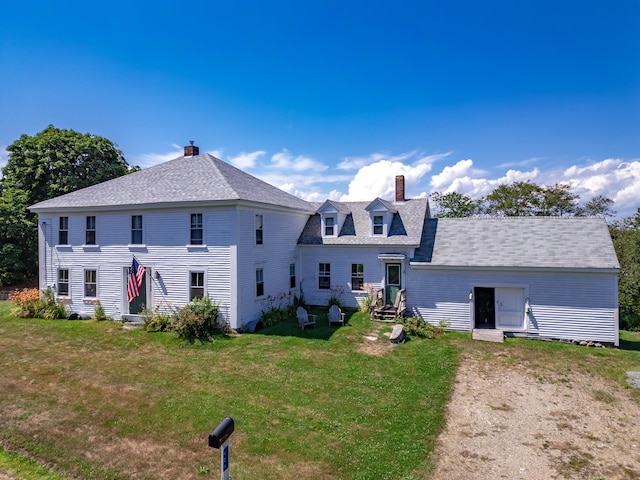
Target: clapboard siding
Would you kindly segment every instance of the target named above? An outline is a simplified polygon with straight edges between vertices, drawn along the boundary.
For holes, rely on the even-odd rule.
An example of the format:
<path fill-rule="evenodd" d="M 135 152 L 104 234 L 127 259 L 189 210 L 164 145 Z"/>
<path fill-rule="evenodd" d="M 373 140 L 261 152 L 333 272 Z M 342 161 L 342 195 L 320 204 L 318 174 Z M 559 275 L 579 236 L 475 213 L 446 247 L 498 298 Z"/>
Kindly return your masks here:
<path fill-rule="evenodd" d="M 297 239 L 308 218 L 307 214 L 298 214 L 258 208 L 239 208 L 238 213 L 238 306 L 239 313 L 238 326 L 259 319 L 262 311 L 269 303 L 269 298 L 298 293 L 297 289 L 291 289 L 289 283 L 289 265 L 294 262 L 298 268 Z M 263 215 L 263 245 L 255 245 L 255 215 Z M 262 268 L 264 277 L 264 295 L 258 298 L 256 290 L 256 268 Z"/>
<path fill-rule="evenodd" d="M 450 328 L 454 330 L 469 331 L 473 328 L 473 301 L 468 298 L 474 286 L 489 287 L 514 287 L 523 289 L 525 298 L 529 300 L 531 312 L 527 317 L 527 332 L 550 338 L 597 340 L 605 342 L 617 343 L 618 302 L 617 293 L 617 276 L 611 273 L 544 271 L 532 271 L 526 272 L 508 271 L 427 269 L 416 268 L 411 271 L 412 286 L 417 292 L 409 309 L 433 325 L 444 319 L 450 322 Z"/>
<path fill-rule="evenodd" d="M 340 299 L 343 306 L 357 309 L 367 295 L 367 291 L 353 291 L 351 287 L 352 264 L 363 263 L 365 287 L 376 289 L 384 286 L 385 278 L 385 263 L 377 257 L 382 253 L 389 253 L 389 248 L 378 246 L 340 246 L 329 245 L 325 246 L 305 246 L 300 248 L 303 267 L 302 275 L 304 296 L 306 303 L 313 305 L 327 305 L 332 291 L 318 288 L 319 263 L 330 263 L 331 285 L 332 289 L 339 288 L 343 292 Z M 413 287 L 408 285 L 409 280 L 406 275 L 406 260 L 393 263 L 403 263 L 403 286 L 412 289 Z M 412 251 L 409 247 L 402 249 L 394 249 L 393 253 L 403 254 L 408 257 Z M 408 290 L 408 303 L 410 294 Z"/>
<path fill-rule="evenodd" d="M 96 269 L 98 276 L 98 298 L 107 314 L 117 318 L 128 313 L 128 305 L 126 299 L 126 268 L 130 266 L 133 256 L 150 271 L 147 280 L 149 284 L 147 306 L 167 309 L 183 307 L 189 300 L 189 271 L 206 271 L 205 285 L 207 294 L 220 305 L 222 319 L 230 322 L 232 264 L 230 243 L 232 228 L 235 222 L 236 210 L 232 207 L 210 207 L 197 209 L 178 209 L 108 212 L 96 212 L 97 246 L 84 246 L 86 219 L 86 214 L 64 215 L 69 217 L 69 246 L 56 246 L 58 235 L 59 216 L 51 216 L 49 225 L 40 228 L 43 238 L 41 253 L 45 266 L 41 271 L 41 285 L 56 286 L 58 268 L 68 268 L 70 275 L 70 297 L 65 299 L 70 311 L 89 313 L 93 312 L 93 303 L 84 297 L 84 269 Z M 203 213 L 204 233 L 204 247 L 188 248 L 191 213 Z M 129 245 L 131 238 L 131 215 L 143 215 L 143 245 Z M 153 277 L 155 272 L 159 273 L 159 278 Z"/>

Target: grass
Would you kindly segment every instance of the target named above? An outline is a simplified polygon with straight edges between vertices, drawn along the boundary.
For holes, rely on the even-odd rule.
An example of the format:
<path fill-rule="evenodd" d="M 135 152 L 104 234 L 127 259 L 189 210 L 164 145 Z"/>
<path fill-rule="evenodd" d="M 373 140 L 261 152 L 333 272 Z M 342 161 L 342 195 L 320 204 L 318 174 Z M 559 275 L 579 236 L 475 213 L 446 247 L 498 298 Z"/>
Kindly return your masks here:
<path fill-rule="evenodd" d="M 11 476 L 10 478 L 14 478 L 22 480 L 65 480 L 63 477 L 39 465 L 32 460 L 24 456 L 11 452 L 7 452 L 0 447 L 0 473 L 5 472 Z"/>
<path fill-rule="evenodd" d="M 219 475 L 219 451 L 207 448 L 207 436 L 226 415 L 234 418 L 236 430 L 231 438 L 231 472 L 233 479 L 424 479 L 430 476 L 434 443 L 441 430 L 459 356 L 476 358 L 492 369 L 496 362 L 509 366 L 520 365 L 533 370 L 541 382 L 571 383 L 573 374 L 598 376 L 625 385 L 626 371 L 640 369 L 640 333 L 621 332 L 621 349 L 597 349 L 559 343 L 511 339 L 502 344 L 470 341 L 470 334 L 450 333 L 435 340 L 413 340 L 391 349 L 382 333 L 389 330 L 387 325 L 372 324 L 366 315 L 350 313 L 346 327 L 328 327 L 323 312 L 318 312 L 318 327 L 301 331 L 293 320 L 252 334 L 214 340 L 211 344 L 185 345 L 170 334 L 123 330 L 116 322 L 22 320 L 9 316 L 9 304 L 0 301 L 0 442 L 7 451 L 24 453 L 69 478 L 118 479 L 214 478 Z M 608 403 L 610 393 L 599 390 L 592 394 Z M 632 389 L 630 393 L 640 403 L 640 389 Z M 508 410 L 507 402 L 494 408 Z M 373 334 L 380 340 L 365 340 Z"/>
<path fill-rule="evenodd" d="M 455 348 L 443 340 L 415 340 L 391 349 L 381 335 L 374 355 L 362 347 L 371 343 L 363 337 L 374 329 L 366 314 L 352 314 L 346 327 L 328 327 L 320 316 L 317 328 L 300 331 L 293 320 L 253 334 L 217 340 L 210 344 L 185 345 L 170 334 L 123 330 L 120 324 L 110 322 L 23 320 L 7 316 L 7 307 L 0 302 L 0 365 L 4 374 L 0 379 L 0 442 L 9 449 L 23 451 L 70 477 L 101 479 L 151 478 L 205 478 L 219 475 L 219 451 L 207 448 L 207 436 L 224 416 L 234 417 L 236 430 L 231 439 L 231 472 L 234 479 L 340 478 L 345 479 L 426 478 L 432 467 L 430 454 L 444 421 L 444 411 L 451 389 L 457 357 Z"/>

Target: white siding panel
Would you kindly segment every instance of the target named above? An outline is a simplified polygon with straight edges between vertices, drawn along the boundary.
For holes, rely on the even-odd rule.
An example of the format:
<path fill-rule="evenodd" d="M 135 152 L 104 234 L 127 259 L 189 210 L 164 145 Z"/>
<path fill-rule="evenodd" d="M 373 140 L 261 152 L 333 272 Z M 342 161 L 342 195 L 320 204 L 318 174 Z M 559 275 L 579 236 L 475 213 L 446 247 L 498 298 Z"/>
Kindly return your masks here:
<path fill-rule="evenodd" d="M 470 331 L 473 327 L 473 307 L 468 295 L 474 286 L 523 288 L 525 298 L 529 300 L 531 312 L 527 317 L 527 331 L 545 337 L 563 339 L 581 339 L 617 343 L 618 332 L 617 277 L 612 273 L 535 272 L 473 271 L 426 269 L 414 268 L 410 276 L 412 281 L 409 287 L 417 291 L 411 303 L 413 313 L 434 324 L 443 319 L 448 319 L 452 330 Z M 413 298 L 408 291 L 408 300 Z"/>

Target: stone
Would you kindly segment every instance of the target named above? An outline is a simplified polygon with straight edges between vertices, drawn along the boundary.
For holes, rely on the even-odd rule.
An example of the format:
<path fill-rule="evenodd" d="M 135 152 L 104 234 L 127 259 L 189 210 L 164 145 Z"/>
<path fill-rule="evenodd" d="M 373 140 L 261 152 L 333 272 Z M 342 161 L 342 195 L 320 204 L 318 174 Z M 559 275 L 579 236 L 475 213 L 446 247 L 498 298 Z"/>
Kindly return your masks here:
<path fill-rule="evenodd" d="M 394 325 L 394 326 L 390 336 L 390 341 L 393 343 L 404 343 L 406 340 L 406 333 L 405 333 L 403 325 L 399 324 Z"/>

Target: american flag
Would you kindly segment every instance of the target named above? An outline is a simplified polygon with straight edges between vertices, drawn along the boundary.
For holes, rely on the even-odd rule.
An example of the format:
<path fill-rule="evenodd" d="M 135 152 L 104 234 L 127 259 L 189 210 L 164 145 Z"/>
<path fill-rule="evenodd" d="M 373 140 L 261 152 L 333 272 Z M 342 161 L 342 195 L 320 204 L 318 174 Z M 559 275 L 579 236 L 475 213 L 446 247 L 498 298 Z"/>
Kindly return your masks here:
<path fill-rule="evenodd" d="M 140 288 L 145 273 L 145 269 L 134 257 L 129 272 L 127 286 L 127 294 L 129 303 L 133 301 L 137 297 L 140 295 Z"/>

